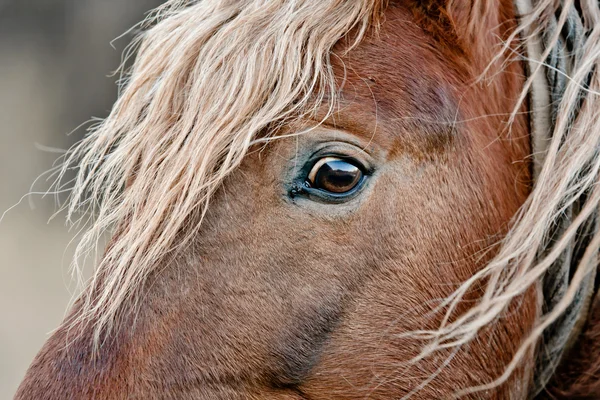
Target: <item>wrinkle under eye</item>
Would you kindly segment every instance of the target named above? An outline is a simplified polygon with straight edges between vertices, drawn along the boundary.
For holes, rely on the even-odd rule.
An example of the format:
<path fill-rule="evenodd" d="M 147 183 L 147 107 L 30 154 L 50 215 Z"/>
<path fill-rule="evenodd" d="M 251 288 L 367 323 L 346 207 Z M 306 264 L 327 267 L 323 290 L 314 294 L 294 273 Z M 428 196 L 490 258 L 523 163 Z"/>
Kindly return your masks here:
<path fill-rule="evenodd" d="M 357 166 L 343 159 L 332 157 L 325 157 L 318 161 L 313 167 L 308 177 L 308 183 L 313 188 L 336 194 L 341 194 L 349 192 L 357 186 L 361 181 L 364 175 L 362 170 Z"/>

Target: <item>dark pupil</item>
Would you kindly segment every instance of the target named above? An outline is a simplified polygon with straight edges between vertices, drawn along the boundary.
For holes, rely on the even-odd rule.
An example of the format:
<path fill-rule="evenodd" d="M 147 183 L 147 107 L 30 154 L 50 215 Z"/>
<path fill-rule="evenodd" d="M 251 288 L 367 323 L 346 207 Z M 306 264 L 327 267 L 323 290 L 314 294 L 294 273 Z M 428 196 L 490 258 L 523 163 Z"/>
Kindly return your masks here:
<path fill-rule="evenodd" d="M 362 177 L 362 171 L 356 166 L 341 160 L 333 160 L 325 163 L 320 167 L 315 177 L 314 187 L 320 189 L 335 193 L 342 193 L 347 192 L 354 188 L 360 181 Z"/>

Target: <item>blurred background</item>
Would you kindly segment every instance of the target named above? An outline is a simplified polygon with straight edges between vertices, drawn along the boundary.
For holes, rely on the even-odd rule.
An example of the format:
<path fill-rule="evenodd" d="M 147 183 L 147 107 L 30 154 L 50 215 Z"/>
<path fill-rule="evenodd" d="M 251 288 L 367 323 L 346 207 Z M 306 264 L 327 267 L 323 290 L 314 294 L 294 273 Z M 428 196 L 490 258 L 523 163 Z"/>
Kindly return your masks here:
<path fill-rule="evenodd" d="M 116 97 L 115 78 L 107 77 L 119 64 L 121 53 L 132 36 L 124 36 L 111 46 L 110 42 L 143 18 L 146 12 L 160 4 L 162 0 L 0 0 L 0 214 L 14 205 L 27 193 L 36 178 L 51 167 L 58 154 L 53 149 L 66 149 L 83 135 L 84 129 L 76 130 L 71 136 L 66 135 L 91 117 L 105 117 Z M 74 287 L 71 281 L 69 266 L 73 246 L 68 246 L 73 234 L 66 228 L 62 214 L 48 222 L 55 210 L 54 197 L 43 198 L 34 194 L 9 211 L 0 223 L 0 399 L 11 399 L 28 366 L 50 333 L 62 320 Z M 46 190 L 49 185 L 42 182 L 35 187 Z"/>

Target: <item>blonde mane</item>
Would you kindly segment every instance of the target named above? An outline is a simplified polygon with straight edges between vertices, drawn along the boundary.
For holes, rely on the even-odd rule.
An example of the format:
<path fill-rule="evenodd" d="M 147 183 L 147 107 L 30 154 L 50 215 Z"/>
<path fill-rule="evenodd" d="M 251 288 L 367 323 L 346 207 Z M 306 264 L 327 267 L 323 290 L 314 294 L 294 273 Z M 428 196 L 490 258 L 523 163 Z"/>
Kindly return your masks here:
<path fill-rule="evenodd" d="M 501 317 L 512 302 L 533 286 L 538 288 L 544 276 L 574 242 L 578 231 L 598 213 L 600 202 L 600 63 L 600 6 L 591 2 L 581 2 L 581 17 L 586 38 L 580 48 L 574 48 L 573 61 L 562 98 L 557 105 L 558 111 L 552 132 L 544 135 L 548 141 L 536 149 L 544 154 L 534 154 L 536 175 L 533 190 L 515 218 L 512 228 L 503 240 L 500 250 L 487 266 L 461 285 L 440 307 L 448 307 L 445 318 L 440 328 L 434 331 L 411 332 L 407 335 L 428 339 L 430 343 L 416 359 L 421 359 L 443 349 L 456 348 L 475 340 L 481 330 Z M 530 1 L 516 0 L 516 3 L 535 3 L 521 17 L 517 28 L 511 35 L 501 52 L 509 51 L 511 43 L 520 40 L 520 47 L 526 55 L 525 47 L 532 43 L 538 45 L 543 32 L 548 28 L 558 10 L 560 15 L 539 59 L 529 59 L 531 69 L 520 99 L 513 114 L 514 118 L 539 76 L 546 73 L 545 61 L 554 48 L 562 45 L 559 40 L 562 27 L 566 24 L 569 12 L 574 6 L 574 0 L 559 1 L 553 0 Z M 551 310 L 540 317 L 532 331 L 522 344 L 503 374 L 494 381 L 459 391 L 458 396 L 493 388 L 507 381 L 520 364 L 535 348 L 545 330 L 561 317 L 574 300 L 580 288 L 592 278 L 598 266 L 597 256 L 600 245 L 600 232 L 596 231 L 589 241 L 566 291 Z M 450 317 L 469 289 L 485 281 L 485 292 L 480 302 L 450 323 Z M 564 229 L 561 236 L 553 241 L 551 248 L 547 248 L 553 229 L 570 206 L 585 197 L 584 205 Z M 544 385 L 550 377 L 542 377 Z M 486 1 L 480 0 L 482 8 Z"/>
<path fill-rule="evenodd" d="M 69 221 L 76 222 L 81 212 L 93 214 L 93 221 L 76 249 L 76 269 L 105 232 L 114 229 L 119 239 L 110 243 L 82 297 L 83 311 L 78 321 L 93 323 L 95 344 L 118 320 L 123 305 L 137 302 L 136 293 L 155 268 L 176 250 L 186 246 L 201 222 L 211 197 L 223 181 L 240 163 L 250 147 L 258 137 L 271 137 L 279 126 L 312 113 L 325 99 L 332 108 L 336 90 L 330 57 L 333 46 L 353 30 L 356 45 L 369 28 L 378 24 L 385 7 L 385 0 L 296 0 L 210 0 L 196 1 L 170 0 L 148 17 L 145 33 L 133 43 L 139 46 L 137 58 L 111 114 L 67 154 L 60 180 L 74 164 L 79 168 L 67 208 Z M 495 258 L 442 303 L 448 315 L 438 330 L 409 333 L 431 341 L 418 358 L 475 341 L 480 330 L 503 315 L 510 303 L 540 280 L 600 203 L 599 171 L 600 127 L 598 95 L 600 91 L 600 10 L 589 2 L 580 2 L 588 37 L 569 78 L 552 138 L 532 192 Z M 552 312 L 543 316 L 499 379 L 468 391 L 488 389 L 506 381 L 537 342 L 544 330 L 566 310 L 588 273 L 596 267 L 595 255 L 600 245 L 600 235 L 593 236 L 567 292 Z M 509 40 L 526 44 L 545 25 L 558 6 L 555 0 L 542 0 L 523 18 Z M 586 204 L 545 257 L 538 258 L 555 220 L 567 206 L 582 196 L 588 196 Z M 480 302 L 455 320 L 449 317 L 472 285 L 486 281 L 486 291 Z M 573 124 L 569 120 L 584 88 L 588 95 Z M 531 71 L 521 99 L 525 101 L 535 75 L 544 73 L 542 67 Z M 475 7 L 486 9 L 486 0 L 477 0 Z"/>
<path fill-rule="evenodd" d="M 376 23 L 383 10 L 382 1 L 305 0 L 292 2 L 281 0 L 191 1 L 171 0 L 155 11 L 144 24 L 150 28 L 133 43 L 140 46 L 137 57 L 120 96 L 109 116 L 68 153 L 58 182 L 73 165 L 79 169 L 67 207 L 69 221 L 76 222 L 81 212 L 93 214 L 93 221 L 76 249 L 74 268 L 80 271 L 81 263 L 106 231 L 117 229 L 118 240 L 113 241 L 100 261 L 83 297 L 83 313 L 77 322 L 88 321 L 94 324 L 96 346 L 102 332 L 109 330 L 118 318 L 122 303 L 137 301 L 135 294 L 150 273 L 176 249 L 186 246 L 201 222 L 211 197 L 226 176 L 238 166 L 254 140 L 260 135 L 268 137 L 279 127 L 293 119 L 313 112 L 325 98 L 334 99 L 335 87 L 330 58 L 333 46 L 353 29 L 356 33 L 355 42 L 359 41 L 369 27 Z"/>

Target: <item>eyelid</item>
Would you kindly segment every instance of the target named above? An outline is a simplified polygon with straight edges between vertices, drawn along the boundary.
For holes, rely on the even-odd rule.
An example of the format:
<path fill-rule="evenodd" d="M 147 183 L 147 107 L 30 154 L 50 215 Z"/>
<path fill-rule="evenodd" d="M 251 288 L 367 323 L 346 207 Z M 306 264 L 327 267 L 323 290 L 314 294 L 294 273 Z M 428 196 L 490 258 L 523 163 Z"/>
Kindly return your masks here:
<path fill-rule="evenodd" d="M 320 160 L 324 158 L 329 158 L 328 162 L 332 159 L 345 161 L 358 167 L 367 175 L 371 175 L 375 169 L 375 163 L 373 157 L 363 149 L 347 143 L 343 142 L 339 143 L 325 143 L 308 157 L 309 160 Z M 316 162 L 310 166 L 311 171 L 318 162 Z"/>
<path fill-rule="evenodd" d="M 320 155 L 322 157 L 329 156 L 341 159 L 357 159 L 362 160 L 364 157 L 368 162 L 373 158 L 366 150 L 346 142 L 322 142 L 309 157 L 313 159 Z"/>

